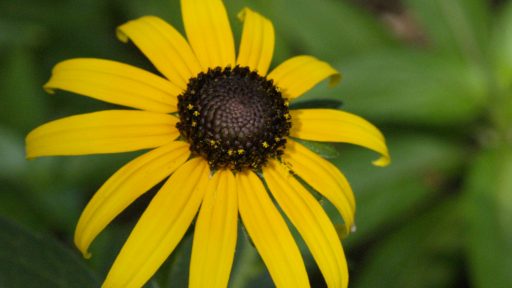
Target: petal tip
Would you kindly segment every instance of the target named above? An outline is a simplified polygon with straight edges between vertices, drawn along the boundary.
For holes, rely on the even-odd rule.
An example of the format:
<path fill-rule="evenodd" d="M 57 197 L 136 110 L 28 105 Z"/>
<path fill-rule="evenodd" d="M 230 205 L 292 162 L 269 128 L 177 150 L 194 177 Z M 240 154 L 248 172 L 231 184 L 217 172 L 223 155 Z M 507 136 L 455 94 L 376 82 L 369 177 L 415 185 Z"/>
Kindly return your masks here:
<path fill-rule="evenodd" d="M 330 76 L 329 84 L 329 88 L 333 88 L 339 84 L 341 82 L 342 78 L 342 74 L 336 70 L 334 71 L 337 71 Z"/>
<path fill-rule="evenodd" d="M 242 22 L 244 21 L 247 11 L 247 10 L 251 10 L 247 7 L 244 7 L 237 15 L 238 20 Z"/>
<path fill-rule="evenodd" d="M 254 12 L 254 10 L 252 10 L 252 9 L 248 7 L 244 7 L 244 8 L 240 10 L 240 11 L 237 15 L 238 20 L 243 22 L 244 21 L 247 14 L 247 13 Z"/>
<path fill-rule="evenodd" d="M 27 160 L 31 160 L 35 159 L 38 155 L 33 151 L 33 145 L 31 140 L 33 133 L 34 130 L 32 130 L 32 131 L 28 133 L 25 139 L 25 157 Z"/>
<path fill-rule="evenodd" d="M 86 251 L 81 251 L 82 253 L 82 255 L 84 259 L 89 259 L 93 256 L 92 255 L 90 252 Z"/>
<path fill-rule="evenodd" d="M 93 256 L 92 255 L 88 250 L 89 246 L 89 244 L 85 243 L 78 234 L 79 233 L 75 232 L 75 237 L 74 241 L 75 245 L 77 248 L 81 253 L 83 258 L 88 259 L 89 259 Z"/>
<path fill-rule="evenodd" d="M 33 160 L 37 157 L 35 156 L 30 154 L 29 151 L 26 151 L 25 154 L 25 159 L 28 160 Z"/>
<path fill-rule="evenodd" d="M 51 78 L 50 81 L 49 81 L 43 85 L 43 89 L 46 93 L 51 94 L 55 94 L 55 90 L 51 85 Z"/>
<path fill-rule="evenodd" d="M 119 26 L 116 30 L 116 36 L 121 42 L 126 43 L 130 40 L 129 39 L 128 37 L 122 30 L 123 25 L 121 26 Z"/>
<path fill-rule="evenodd" d="M 372 162 L 373 165 L 379 167 L 384 167 L 388 166 L 391 162 L 389 155 L 386 155 Z"/>

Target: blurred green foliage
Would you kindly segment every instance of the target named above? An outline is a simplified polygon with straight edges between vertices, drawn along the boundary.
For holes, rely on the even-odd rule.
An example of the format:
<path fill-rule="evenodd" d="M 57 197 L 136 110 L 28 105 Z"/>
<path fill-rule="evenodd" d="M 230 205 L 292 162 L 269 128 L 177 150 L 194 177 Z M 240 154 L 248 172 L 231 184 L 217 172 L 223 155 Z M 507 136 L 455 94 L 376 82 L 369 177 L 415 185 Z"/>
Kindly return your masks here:
<path fill-rule="evenodd" d="M 312 54 L 333 64 L 343 73 L 344 81 L 336 88 L 318 87 L 293 104 L 297 107 L 338 107 L 365 117 L 381 128 L 387 137 L 394 163 L 385 169 L 370 166 L 375 154 L 347 145 L 310 144 L 311 148 L 333 162 L 345 172 L 354 189 L 357 199 L 357 231 L 344 239 L 351 277 L 351 287 L 510 287 L 512 278 L 512 172 L 512 2 L 476 0 L 314 0 L 225 0 L 237 38 L 242 30 L 235 14 L 246 5 L 261 12 L 275 23 L 277 38 L 274 65 L 293 55 Z M 0 287 L 7 287 L 60 287 L 94 287 L 104 276 L 152 193 L 137 201 L 100 235 L 92 247 L 94 257 L 87 261 L 80 258 L 72 243 L 73 230 L 81 210 L 94 192 L 114 171 L 139 153 L 112 155 L 52 158 L 29 161 L 24 160 L 24 136 L 37 125 L 64 116 L 112 107 L 71 93 L 45 94 L 41 87 L 48 78 L 53 65 L 68 58 L 92 57 L 113 59 L 155 71 L 133 45 L 120 44 L 115 38 L 115 27 L 133 18 L 149 14 L 160 16 L 182 31 L 179 0 L 111 0 L 2 0 L 0 4 L 0 231 Z M 241 228 L 231 283 L 231 287 L 265 287 L 273 285 L 263 264 Z M 147 287 L 186 287 L 191 239 L 190 232 Z M 308 251 L 302 244 L 314 286 L 322 287 L 322 279 Z M 322 201 L 337 225 L 342 223 L 331 205 Z"/>
<path fill-rule="evenodd" d="M 2 232 L 0 236 L 0 247 L 9 247 L 9 249 L 0 249 L 0 287 L 41 287 L 41 284 L 47 287 L 64 287 L 91 288 L 99 286 L 99 281 L 90 268 L 88 268 L 79 256 L 71 252 L 69 248 L 64 247 L 53 239 L 34 234 L 19 227 L 10 221 L 0 219 L 0 228 Z"/>

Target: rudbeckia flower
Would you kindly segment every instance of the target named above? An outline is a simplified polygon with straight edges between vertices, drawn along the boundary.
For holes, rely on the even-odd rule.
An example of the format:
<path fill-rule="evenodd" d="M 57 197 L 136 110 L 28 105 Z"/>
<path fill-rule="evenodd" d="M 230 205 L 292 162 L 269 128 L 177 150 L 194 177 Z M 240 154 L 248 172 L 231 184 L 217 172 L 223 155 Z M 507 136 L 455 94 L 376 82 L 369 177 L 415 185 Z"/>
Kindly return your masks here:
<path fill-rule="evenodd" d="M 274 50 L 274 30 L 272 22 L 247 7 L 239 15 L 243 29 L 237 58 L 232 31 L 222 0 L 181 0 L 181 6 L 187 40 L 174 28 L 159 18 L 148 15 L 118 27 L 117 36 L 123 42 L 131 41 L 144 53 L 162 75 L 157 75 L 129 65 L 102 59 L 72 59 L 57 64 L 48 83 L 44 86 L 47 91 L 64 90 L 133 109 L 103 111 L 73 116 L 47 123 L 30 132 L 26 140 L 27 157 L 113 153 L 148 149 L 152 150 L 128 163 L 107 180 L 88 203 L 78 222 L 74 241 L 85 257 L 90 257 L 88 250 L 91 243 L 114 218 L 135 200 L 160 182 L 165 181 L 142 215 L 119 253 L 104 282 L 103 287 L 140 287 L 147 282 L 172 252 L 195 220 L 189 283 L 190 287 L 227 287 L 234 256 L 239 217 L 277 287 L 309 287 L 309 281 L 301 253 L 277 205 L 295 227 L 307 245 L 329 287 L 348 287 L 348 270 L 340 239 L 331 221 L 317 200 L 299 180 L 306 182 L 335 206 L 343 218 L 347 229 L 353 224 L 355 208 L 354 196 L 346 179 L 335 166 L 309 150 L 294 139 L 357 144 L 379 153 L 381 157 L 373 163 L 382 166 L 390 162 L 384 138 L 378 129 L 362 118 L 343 111 L 327 109 L 290 109 L 288 104 L 328 77 L 333 85 L 340 79 L 340 74 L 328 64 L 310 56 L 293 57 L 268 72 Z"/>

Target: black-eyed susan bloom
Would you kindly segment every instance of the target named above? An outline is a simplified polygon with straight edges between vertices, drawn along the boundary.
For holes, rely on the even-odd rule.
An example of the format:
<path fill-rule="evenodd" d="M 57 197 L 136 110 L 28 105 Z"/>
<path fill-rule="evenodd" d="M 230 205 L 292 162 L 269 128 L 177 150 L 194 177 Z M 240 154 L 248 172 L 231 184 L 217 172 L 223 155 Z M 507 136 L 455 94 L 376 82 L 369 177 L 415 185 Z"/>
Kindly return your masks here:
<path fill-rule="evenodd" d="M 190 287 L 226 287 L 234 256 L 237 236 L 238 214 L 277 287 L 308 287 L 309 283 L 303 259 L 286 223 L 273 201 L 278 204 L 307 244 L 329 287 L 347 287 L 348 273 L 342 245 L 333 225 L 319 203 L 296 178 L 301 178 L 333 204 L 340 212 L 348 228 L 353 224 L 355 208 L 354 196 L 346 179 L 336 167 L 292 139 L 352 143 L 378 152 L 382 157 L 373 164 L 386 165 L 389 161 L 385 140 L 379 130 L 362 118 L 342 111 L 326 109 L 289 110 L 288 104 L 324 79 L 330 78 L 333 84 L 340 79 L 339 73 L 328 64 L 310 56 L 300 56 L 289 59 L 267 74 L 274 50 L 274 30 L 271 22 L 251 9 L 244 9 L 238 16 L 244 23 L 238 57 L 226 11 L 221 0 L 181 0 L 182 11 L 187 40 L 171 26 L 157 17 L 146 16 L 118 27 L 118 38 L 125 42 L 131 40 L 149 59 L 164 77 L 122 63 L 97 59 L 73 59 L 58 64 L 45 88 L 50 92 L 61 89 L 134 109 L 104 111 L 68 117 L 45 124 L 32 131 L 27 137 L 27 158 L 55 155 L 76 155 L 124 152 L 145 149 L 153 149 L 128 163 L 113 175 L 96 193 L 83 212 L 76 229 L 75 242 L 85 257 L 89 257 L 88 248 L 97 235 L 122 211 L 135 200 L 161 181 L 165 183 L 149 204 L 118 255 L 104 283 L 103 287 L 141 287 L 173 251 L 191 224 L 196 218 L 190 269 Z"/>

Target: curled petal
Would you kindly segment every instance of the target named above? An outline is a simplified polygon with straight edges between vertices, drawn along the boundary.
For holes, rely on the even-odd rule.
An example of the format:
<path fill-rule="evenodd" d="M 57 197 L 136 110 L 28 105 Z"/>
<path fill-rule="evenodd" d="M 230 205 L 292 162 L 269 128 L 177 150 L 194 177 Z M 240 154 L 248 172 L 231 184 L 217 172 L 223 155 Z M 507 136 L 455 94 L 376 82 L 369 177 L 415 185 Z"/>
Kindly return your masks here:
<path fill-rule="evenodd" d="M 311 56 L 296 56 L 284 62 L 274 69 L 268 76 L 282 92 L 284 97 L 292 99 L 299 97 L 308 91 L 323 80 L 330 77 L 330 86 L 336 85 L 341 79 L 341 74 L 327 63 L 319 60 Z"/>
<path fill-rule="evenodd" d="M 290 133 L 291 136 L 307 140 L 333 142 L 341 142 L 353 144 L 365 147 L 381 154 L 382 157 L 372 163 L 377 166 L 385 166 L 389 164 L 390 158 L 384 137 L 380 131 L 372 124 L 359 116 L 349 113 L 341 111 L 329 109 L 303 109 L 301 110 L 292 110 L 291 113 L 293 124 Z"/>

